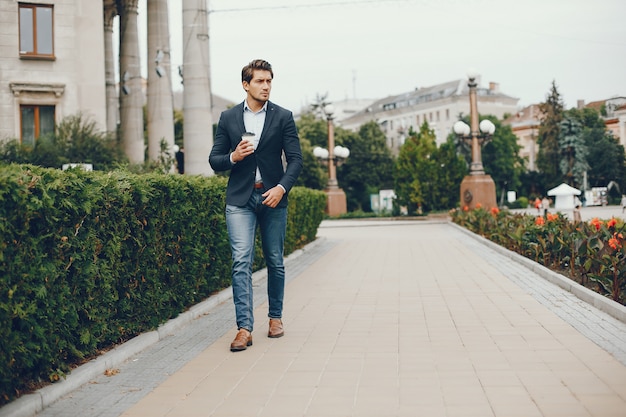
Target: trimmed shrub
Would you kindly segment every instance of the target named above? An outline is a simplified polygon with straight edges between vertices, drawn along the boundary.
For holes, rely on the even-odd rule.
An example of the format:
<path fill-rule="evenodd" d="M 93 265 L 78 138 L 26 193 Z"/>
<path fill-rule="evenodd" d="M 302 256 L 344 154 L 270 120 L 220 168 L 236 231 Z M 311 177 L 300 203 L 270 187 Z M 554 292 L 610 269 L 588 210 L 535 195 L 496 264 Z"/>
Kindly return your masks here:
<path fill-rule="evenodd" d="M 63 171 L 27 165 L 0 165 L 0 338 L 0 404 L 7 402 L 38 385 L 56 381 L 67 373 L 72 365 L 98 354 L 100 350 L 153 329 L 230 284 L 231 259 L 224 215 L 226 178 L 159 174 L 136 175 L 122 170 L 106 173 L 75 170 Z M 290 194 L 285 254 L 289 254 L 313 240 L 323 216 L 325 197 L 324 192 L 295 187 Z M 260 249 L 256 266 L 264 265 Z"/>

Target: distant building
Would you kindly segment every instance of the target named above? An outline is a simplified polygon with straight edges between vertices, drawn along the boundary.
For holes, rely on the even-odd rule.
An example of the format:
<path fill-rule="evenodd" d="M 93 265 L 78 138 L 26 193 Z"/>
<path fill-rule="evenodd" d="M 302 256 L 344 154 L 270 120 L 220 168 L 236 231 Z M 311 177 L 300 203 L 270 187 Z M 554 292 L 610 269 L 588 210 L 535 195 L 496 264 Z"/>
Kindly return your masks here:
<path fill-rule="evenodd" d="M 604 120 L 607 128 L 618 139 L 620 144 L 626 148 L 626 97 L 615 97 L 603 100 L 591 102 L 585 105 L 583 100 L 579 100 L 578 105 L 579 108 L 583 107 L 596 109 L 600 113 Z"/>
<path fill-rule="evenodd" d="M 362 110 L 372 105 L 376 100 L 374 99 L 346 99 L 342 100 L 333 102 L 335 110 L 334 117 L 337 123 L 341 123 L 345 120 L 353 116 Z"/>
<path fill-rule="evenodd" d="M 376 101 L 375 99 L 342 99 L 344 100 L 332 101 L 330 102 L 334 108 L 333 118 L 337 124 L 341 124 L 343 120 L 351 117 L 362 110 L 366 108 Z M 303 106 L 300 110 L 300 114 L 296 115 L 298 117 L 303 114 L 310 113 L 312 110 L 312 104 Z"/>
<path fill-rule="evenodd" d="M 537 171 L 536 161 L 538 149 L 537 140 L 541 116 L 541 112 L 538 104 L 533 104 L 518 111 L 503 121 L 503 124 L 510 126 L 513 132 L 517 137 L 517 142 L 521 147 L 519 155 L 527 161 L 526 169 L 529 171 Z"/>
<path fill-rule="evenodd" d="M 429 87 L 420 88 L 413 91 L 375 101 L 371 105 L 351 116 L 341 120 L 339 124 L 345 129 L 356 130 L 362 125 L 370 121 L 376 121 L 381 127 L 387 138 L 387 143 L 393 154 L 397 154 L 408 135 L 410 128 L 417 132 L 422 124 L 427 121 L 431 129 L 435 131 L 437 144 L 443 143 L 451 132 L 453 124 L 461 117 L 469 114 L 469 90 L 466 79 L 447 82 Z M 480 77 L 478 77 L 478 86 L 477 90 L 478 110 L 481 115 L 493 115 L 501 119 L 506 115 L 516 113 L 519 99 L 501 93 L 497 83 L 491 82 L 488 88 L 480 87 Z"/>

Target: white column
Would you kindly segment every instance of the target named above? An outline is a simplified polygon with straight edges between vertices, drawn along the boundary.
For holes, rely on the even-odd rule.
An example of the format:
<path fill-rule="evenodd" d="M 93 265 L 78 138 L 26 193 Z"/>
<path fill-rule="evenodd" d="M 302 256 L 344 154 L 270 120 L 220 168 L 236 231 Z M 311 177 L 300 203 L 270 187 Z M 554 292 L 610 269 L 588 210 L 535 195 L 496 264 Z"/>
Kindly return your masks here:
<path fill-rule="evenodd" d="M 121 137 L 125 152 L 131 163 L 140 164 L 144 162 L 143 113 L 142 109 L 143 97 L 140 67 L 140 58 L 138 32 L 138 15 L 137 6 L 138 0 L 125 0 L 121 5 L 120 16 L 120 119 Z"/>
<path fill-rule="evenodd" d="M 170 65 L 169 25 L 168 20 L 168 0 L 149 0 L 147 4 L 148 63 L 147 116 L 148 144 L 148 156 L 150 160 L 157 161 L 161 155 L 161 142 L 166 141 L 168 152 L 173 159 L 174 131 L 172 89 Z"/>
<path fill-rule="evenodd" d="M 112 5 L 110 6 L 105 6 L 104 13 L 104 37 L 105 59 L 106 112 L 106 130 L 111 133 L 116 133 L 119 116 L 119 109 L 118 111 L 119 102 L 116 89 L 115 76 L 115 65 L 113 51 L 113 25 L 114 19 L 117 14 L 117 9 Z"/>
<path fill-rule="evenodd" d="M 183 82 L 184 140 L 185 174 L 195 174 L 212 175 L 213 172 L 208 163 L 208 156 L 213 144 L 210 78 L 208 16 L 207 0 L 183 0 Z"/>

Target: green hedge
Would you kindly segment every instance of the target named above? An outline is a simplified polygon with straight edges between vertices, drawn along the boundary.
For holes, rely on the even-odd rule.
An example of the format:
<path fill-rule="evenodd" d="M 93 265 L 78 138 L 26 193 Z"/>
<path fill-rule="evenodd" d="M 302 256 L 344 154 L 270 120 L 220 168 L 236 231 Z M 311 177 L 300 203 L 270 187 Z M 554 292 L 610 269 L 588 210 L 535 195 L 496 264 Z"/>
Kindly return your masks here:
<path fill-rule="evenodd" d="M 43 381 L 54 381 L 65 375 L 71 365 L 96 354 L 101 349 L 152 329 L 214 293 L 230 285 L 230 251 L 224 219 L 225 178 L 153 174 L 137 175 L 122 171 L 103 173 L 74 170 L 64 171 L 24 165 L 0 166 L 0 354 L 0 404 L 5 403 Z M 315 239 L 317 229 L 324 215 L 325 196 L 322 192 L 296 187 L 291 191 L 285 253 L 290 253 Z M 256 268 L 264 266 L 258 241 Z"/>

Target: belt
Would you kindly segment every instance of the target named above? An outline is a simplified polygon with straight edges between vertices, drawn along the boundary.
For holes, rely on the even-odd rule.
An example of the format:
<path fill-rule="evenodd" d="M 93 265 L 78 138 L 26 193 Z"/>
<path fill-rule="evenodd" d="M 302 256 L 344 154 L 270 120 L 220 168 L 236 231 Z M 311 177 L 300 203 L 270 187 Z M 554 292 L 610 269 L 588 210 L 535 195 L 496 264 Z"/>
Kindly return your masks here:
<path fill-rule="evenodd" d="M 264 184 L 262 182 L 258 182 L 254 184 L 254 189 L 260 189 L 264 188 Z"/>

